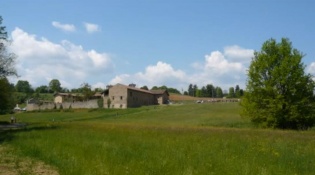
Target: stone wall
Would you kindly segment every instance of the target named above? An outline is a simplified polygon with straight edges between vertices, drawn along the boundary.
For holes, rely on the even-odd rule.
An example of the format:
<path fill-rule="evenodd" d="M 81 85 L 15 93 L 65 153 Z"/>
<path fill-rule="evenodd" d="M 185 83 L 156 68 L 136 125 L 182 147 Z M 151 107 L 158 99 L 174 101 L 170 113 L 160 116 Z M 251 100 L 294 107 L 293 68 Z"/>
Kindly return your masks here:
<path fill-rule="evenodd" d="M 45 103 L 41 105 L 35 104 L 27 104 L 27 108 L 26 106 L 27 111 L 41 110 L 54 109 L 60 109 L 61 106 L 61 104 L 63 109 L 68 109 L 71 107 L 72 109 L 93 108 L 98 108 L 98 99 L 96 99 L 92 100 L 79 102 L 72 102 L 56 103 L 50 102 L 52 103 Z"/>
<path fill-rule="evenodd" d="M 27 111 L 42 110 L 50 109 L 54 109 L 55 105 L 54 103 L 45 103 L 41 105 L 36 104 L 32 103 L 33 104 L 27 104 L 26 109 Z"/>
<path fill-rule="evenodd" d="M 136 90 L 130 89 L 128 89 L 128 106 L 126 107 L 137 107 L 150 105 L 154 105 L 158 104 L 157 100 L 153 94 L 148 93 Z"/>

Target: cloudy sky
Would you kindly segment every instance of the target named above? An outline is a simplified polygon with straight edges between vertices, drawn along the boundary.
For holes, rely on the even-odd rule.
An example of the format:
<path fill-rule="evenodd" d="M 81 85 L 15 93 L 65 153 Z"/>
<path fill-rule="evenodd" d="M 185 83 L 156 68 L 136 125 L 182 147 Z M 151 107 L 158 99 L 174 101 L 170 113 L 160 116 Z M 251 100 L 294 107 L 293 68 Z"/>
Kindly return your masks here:
<path fill-rule="evenodd" d="M 303 60 L 307 72 L 315 75 L 315 15 L 314 11 L 315 1 L 309 0 L 165 0 L 57 0 L 53 1 L 31 0 L 11 0 L 1 2 L 0 14 L 3 18 L 3 23 L 12 41 L 11 50 L 18 56 L 16 65 L 20 78 L 10 77 L 12 84 L 20 80 L 27 80 L 34 87 L 48 84 L 51 79 L 58 79 L 63 87 L 70 88 L 78 88 L 83 83 L 88 83 L 94 87 L 104 88 L 109 84 L 121 83 L 125 84 L 134 83 L 139 87 L 145 85 L 149 87 L 164 85 L 186 91 L 189 83 L 196 84 L 200 87 L 210 83 L 225 89 L 237 85 L 244 89 L 246 85 L 246 73 L 254 50 L 259 51 L 263 43 L 270 38 L 280 39 L 285 36 L 290 39 L 294 47 L 306 54 Z"/>

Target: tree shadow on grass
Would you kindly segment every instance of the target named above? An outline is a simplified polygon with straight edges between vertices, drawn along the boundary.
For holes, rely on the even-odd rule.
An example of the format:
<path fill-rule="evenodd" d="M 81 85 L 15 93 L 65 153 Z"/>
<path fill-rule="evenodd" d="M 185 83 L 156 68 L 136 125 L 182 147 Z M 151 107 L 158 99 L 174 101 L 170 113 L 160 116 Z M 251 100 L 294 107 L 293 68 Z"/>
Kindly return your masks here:
<path fill-rule="evenodd" d="M 4 142 L 9 142 L 14 139 L 14 138 L 17 133 L 24 132 L 36 131 L 47 130 L 54 130 L 60 128 L 59 126 L 51 125 L 30 125 L 23 123 L 18 123 L 14 124 L 6 123 L 4 125 L 3 121 L 0 125 L 0 144 L 2 144 Z"/>

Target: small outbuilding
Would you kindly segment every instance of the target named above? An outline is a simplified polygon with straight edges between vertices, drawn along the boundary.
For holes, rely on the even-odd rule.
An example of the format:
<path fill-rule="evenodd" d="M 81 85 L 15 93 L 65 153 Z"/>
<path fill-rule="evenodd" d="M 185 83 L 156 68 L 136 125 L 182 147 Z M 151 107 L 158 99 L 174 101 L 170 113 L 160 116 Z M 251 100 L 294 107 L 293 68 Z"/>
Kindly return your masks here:
<path fill-rule="evenodd" d="M 54 96 L 54 103 L 72 102 L 77 101 L 79 100 L 80 96 L 76 95 L 77 94 L 65 93 L 55 93 Z"/>

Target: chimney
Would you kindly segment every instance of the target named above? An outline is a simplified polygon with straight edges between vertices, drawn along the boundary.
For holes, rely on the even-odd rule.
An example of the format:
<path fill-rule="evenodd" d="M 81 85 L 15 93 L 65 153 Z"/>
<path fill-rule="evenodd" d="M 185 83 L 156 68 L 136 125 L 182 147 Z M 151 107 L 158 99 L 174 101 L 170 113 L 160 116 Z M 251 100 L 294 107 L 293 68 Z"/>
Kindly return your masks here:
<path fill-rule="evenodd" d="M 132 83 L 128 85 L 130 86 L 128 87 L 134 87 L 135 89 L 136 85 L 137 84 Z"/>

